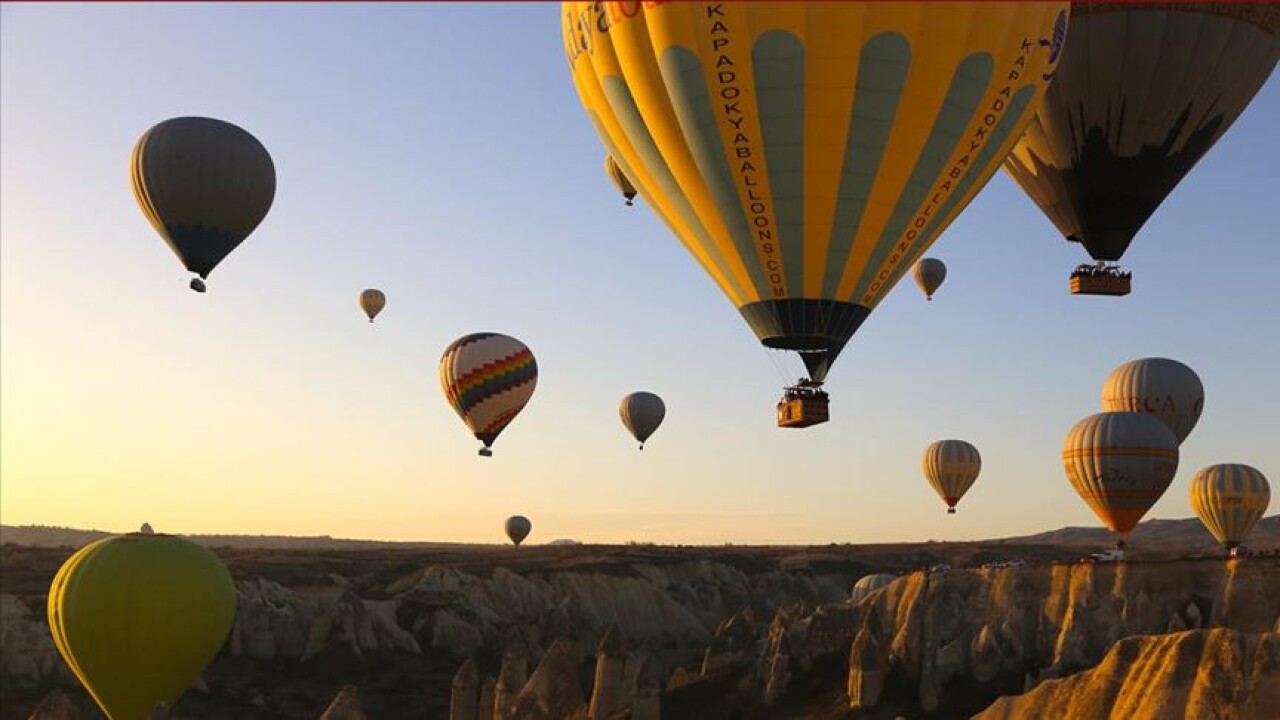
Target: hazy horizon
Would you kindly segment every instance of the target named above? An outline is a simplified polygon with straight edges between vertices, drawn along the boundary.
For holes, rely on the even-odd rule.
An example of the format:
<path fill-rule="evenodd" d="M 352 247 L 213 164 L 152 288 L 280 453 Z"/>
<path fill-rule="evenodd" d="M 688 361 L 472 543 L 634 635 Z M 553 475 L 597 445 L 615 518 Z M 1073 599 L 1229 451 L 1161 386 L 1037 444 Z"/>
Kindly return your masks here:
<path fill-rule="evenodd" d="M 947 262 L 947 280 L 930 303 L 907 278 L 853 337 L 828 379 L 832 422 L 801 431 L 776 428 L 773 409 L 784 383 L 802 374 L 798 359 L 762 348 L 739 314 L 641 199 L 628 209 L 602 171 L 604 151 L 576 96 L 563 51 L 556 5 L 5 5 L 0 12 L 0 522 L 128 529 L 145 522 L 194 534 L 262 534 L 497 542 L 508 514 L 533 518 L 536 538 L 616 543 L 799 545 L 995 538 L 1100 523 L 1067 483 L 1060 461 L 1062 437 L 1078 419 L 1098 411 L 1101 382 L 1116 365 L 1137 357 L 1168 356 L 1192 366 L 1206 386 L 1204 414 L 1184 445 L 1175 483 L 1145 518 L 1189 518 L 1187 482 L 1202 466 L 1239 461 L 1279 479 L 1279 300 L 1271 286 L 1280 251 L 1263 213 L 1275 202 L 1280 81 L 1272 76 L 1246 112 L 1160 207 L 1125 254 L 1134 292 L 1125 298 L 1071 297 L 1067 274 L 1088 255 L 1064 238 L 1001 171 L 927 254 Z M 128 159 L 135 140 L 153 124 L 179 115 L 207 115 L 236 123 L 258 137 L 274 157 L 279 189 L 267 220 L 211 276 L 205 296 L 187 290 L 187 273 L 141 215 L 128 186 Z M 465 333 L 488 330 L 512 334 L 532 347 L 541 373 L 532 401 L 484 458 L 440 391 L 435 367 L 446 344 Z M 967 439 L 982 451 L 983 473 L 952 517 L 920 474 L 920 452 L 941 437 Z M 634 389 L 654 391 L 665 399 L 668 417 L 641 453 L 618 420 L 617 402 Z M 355 303 L 366 286 L 385 290 L 388 306 L 371 327 Z"/>

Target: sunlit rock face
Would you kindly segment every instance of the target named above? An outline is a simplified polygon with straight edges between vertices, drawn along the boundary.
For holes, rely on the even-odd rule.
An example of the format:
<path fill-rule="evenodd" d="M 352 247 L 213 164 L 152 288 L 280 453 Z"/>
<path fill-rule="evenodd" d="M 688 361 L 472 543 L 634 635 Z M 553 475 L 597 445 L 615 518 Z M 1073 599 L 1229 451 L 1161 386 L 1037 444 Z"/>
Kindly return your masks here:
<path fill-rule="evenodd" d="M 1271 633 L 1280 619 L 1280 562 L 1259 558 L 1243 562 L 1200 560 L 1101 565 L 1086 564 L 952 571 L 939 574 L 915 573 L 895 581 L 861 603 L 825 606 L 802 618 L 788 610 L 780 611 L 771 625 L 768 662 L 772 665 L 788 655 L 791 675 L 802 676 L 807 665 L 838 652 L 848 660 L 848 674 L 843 691 L 851 710 L 881 706 L 888 677 L 909 690 L 913 707 L 931 712 L 951 705 L 947 697 L 956 688 L 979 689 L 988 684 L 992 698 L 1012 679 L 1028 678 L 1030 688 L 1049 678 L 1061 677 L 1096 665 L 1119 639 L 1133 635 L 1161 634 L 1186 628 L 1229 628 L 1244 633 Z M 772 700 L 786 699 L 776 688 L 766 694 Z"/>
<path fill-rule="evenodd" d="M 975 720 L 1016 720 L 1022 718 L 1056 718 L 1064 720 L 1122 717 L 1131 720 L 1156 720 L 1190 718 L 1205 720 L 1273 720 L 1280 712 L 1280 634 L 1246 634 L 1220 628 L 1151 636 L 1133 636 L 1118 641 L 1096 667 L 1059 679 L 1046 681 L 1022 696 L 1000 698 Z"/>

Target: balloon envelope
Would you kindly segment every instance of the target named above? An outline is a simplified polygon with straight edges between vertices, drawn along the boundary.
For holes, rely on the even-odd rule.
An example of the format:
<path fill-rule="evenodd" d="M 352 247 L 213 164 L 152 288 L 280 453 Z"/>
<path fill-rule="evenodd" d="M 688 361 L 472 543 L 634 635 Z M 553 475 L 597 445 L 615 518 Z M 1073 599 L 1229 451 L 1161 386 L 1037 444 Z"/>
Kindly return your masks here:
<path fill-rule="evenodd" d="M 531 532 L 531 522 L 527 517 L 517 515 L 509 518 L 505 521 L 504 529 L 507 536 L 518 547 Z"/>
<path fill-rule="evenodd" d="M 236 125 L 220 120 L 201 117 L 180 117 L 161 122 L 144 133 L 134 147 L 131 162 L 131 179 L 134 196 L 147 219 L 189 270 L 204 278 L 263 221 L 273 202 L 276 185 L 275 167 L 267 150 L 255 137 Z"/>
<path fill-rule="evenodd" d="M 612 156 L 607 156 L 605 166 L 606 173 L 623 196 L 627 205 L 633 205 L 633 200 L 637 193 L 635 188 L 616 161 Z"/>
<path fill-rule="evenodd" d="M 861 577 L 854 585 L 851 594 L 851 600 L 856 603 L 868 596 L 876 590 L 889 584 L 897 578 L 895 575 L 884 573 L 878 574 L 871 574 Z"/>
<path fill-rule="evenodd" d="M 1191 480 L 1189 491 L 1190 504 L 1206 528 L 1228 551 L 1237 548 L 1269 506 L 1270 495 L 1269 484 L 1261 472 L 1251 466 L 1240 464 L 1219 464 L 1204 468 Z"/>
<path fill-rule="evenodd" d="M 439 365 L 440 380 L 446 398 L 477 439 L 484 443 L 480 455 L 487 455 L 496 438 L 524 407 L 531 398 L 537 383 L 538 368 L 531 350 L 517 339 L 497 333 L 476 333 L 459 338 L 446 348 Z"/>
<path fill-rule="evenodd" d="M 639 192 L 730 299 L 765 346 L 801 352 L 812 378 L 819 381 L 861 323 L 984 185 L 1016 141 L 1040 100 L 1066 29 L 1068 3 L 622 3 L 566 2 L 561 6 L 565 50 L 580 99 L 607 150 Z"/>
<path fill-rule="evenodd" d="M 1179 456 L 1176 438 L 1163 423 L 1150 415 L 1126 412 L 1106 412 L 1085 417 L 1073 426 L 1064 440 L 1062 456 L 1065 471 L 1071 484 L 1109 530 L 1126 536 L 1167 489 L 1176 472 Z"/>
<path fill-rule="evenodd" d="M 149 718 L 158 702 L 171 707 L 217 654 L 231 628 L 236 606 L 236 592 L 230 575 L 223 563 L 207 549 L 179 537 L 137 533 L 102 539 L 80 549 L 63 564 L 53 580 L 48 597 L 48 618 L 55 645 L 65 661 L 103 710 L 112 720 L 138 720 Z"/>
<path fill-rule="evenodd" d="M 1159 3 L 1073 2 L 1069 34 L 1056 75 L 1043 103 L 1003 167 L 1070 241 L 1079 242 L 1097 260 L 1118 261 L 1138 231 L 1182 179 L 1232 125 L 1266 81 L 1280 56 L 1280 4 L 1157 2 Z"/>
<path fill-rule="evenodd" d="M 619 410 L 620 416 L 624 425 L 640 444 L 642 450 L 644 443 L 660 425 L 665 415 L 665 405 L 661 398 L 655 394 L 643 391 L 638 391 L 625 396 L 620 403 Z"/>
<path fill-rule="evenodd" d="M 361 308 L 372 323 L 374 319 L 382 310 L 385 306 L 386 302 L 385 294 L 379 290 L 375 289 L 366 289 L 360 294 L 359 303 Z"/>
<path fill-rule="evenodd" d="M 934 258 L 923 258 L 914 266 L 913 275 L 916 284 L 926 295 L 930 301 L 932 296 L 944 281 L 946 276 L 946 266 L 942 261 Z"/>
<path fill-rule="evenodd" d="M 975 482 L 981 470 L 981 459 L 977 448 L 965 441 L 952 439 L 936 441 L 925 449 L 922 460 L 923 471 L 930 484 L 947 505 L 950 512 L 954 512 L 954 507 Z"/>
<path fill-rule="evenodd" d="M 1197 423 L 1202 412 L 1204 401 L 1203 385 L 1195 372 L 1180 362 L 1165 358 L 1144 358 L 1121 364 L 1107 378 L 1101 391 L 1102 409 L 1109 412 L 1139 412 L 1153 415 L 1163 422 L 1173 433 L 1179 444 L 1183 442 Z"/>

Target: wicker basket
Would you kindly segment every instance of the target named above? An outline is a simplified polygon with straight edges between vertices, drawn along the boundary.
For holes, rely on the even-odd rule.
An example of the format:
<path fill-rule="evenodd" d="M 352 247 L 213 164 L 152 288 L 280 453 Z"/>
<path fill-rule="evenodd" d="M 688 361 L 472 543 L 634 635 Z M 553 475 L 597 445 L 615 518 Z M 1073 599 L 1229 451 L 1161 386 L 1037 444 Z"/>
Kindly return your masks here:
<path fill-rule="evenodd" d="M 1070 292 L 1075 295 L 1097 295 L 1120 296 L 1129 294 L 1131 289 L 1131 278 L 1126 276 L 1097 275 L 1093 276 L 1085 275 L 1072 276 L 1070 283 Z"/>
<path fill-rule="evenodd" d="M 777 423 L 779 427 L 803 428 L 829 421 L 829 399 L 815 396 L 801 396 L 780 402 L 777 407 Z"/>

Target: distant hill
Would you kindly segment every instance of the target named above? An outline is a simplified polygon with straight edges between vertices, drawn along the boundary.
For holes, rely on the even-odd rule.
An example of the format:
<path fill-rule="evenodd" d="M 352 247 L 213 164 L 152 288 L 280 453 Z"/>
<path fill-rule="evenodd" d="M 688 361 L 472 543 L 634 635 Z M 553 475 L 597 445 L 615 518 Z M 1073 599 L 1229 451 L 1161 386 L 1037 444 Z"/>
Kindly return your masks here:
<path fill-rule="evenodd" d="M 437 542 L 399 542 L 333 538 L 329 536 L 305 536 L 299 537 L 264 535 L 183 535 L 189 539 L 208 547 L 227 547 L 240 549 L 311 550 L 365 550 L 386 548 L 427 549 L 462 547 L 479 544 Z M 85 530 L 61 527 L 36 525 L 22 526 L 0 525 L 0 544 L 12 544 L 31 547 L 79 547 L 92 541 L 117 534 L 98 530 Z"/>
<path fill-rule="evenodd" d="M 1152 548 L 1196 550 L 1210 550 L 1216 547 L 1216 541 L 1197 518 L 1175 519 L 1154 519 L 1140 523 L 1131 534 L 1130 541 L 1132 545 Z M 1033 535 L 1005 538 L 1006 542 L 1022 544 L 1040 544 L 1060 546 L 1093 546 L 1106 545 L 1113 541 L 1112 533 L 1101 527 L 1068 527 Z M 1246 545 L 1255 548 L 1269 548 L 1280 547 L 1280 514 L 1260 519 L 1251 532 Z"/>
<path fill-rule="evenodd" d="M 479 547 L 504 543 L 400 542 L 334 538 L 329 536 L 292 537 L 288 536 L 220 535 L 191 535 L 187 537 L 207 547 L 227 547 L 241 549 L 314 550 L 435 549 Z M 1140 523 L 1131 536 L 1131 544 L 1171 551 L 1212 550 L 1217 544 L 1196 518 L 1174 520 L 1156 519 Z M 78 547 L 92 541 L 115 534 L 110 532 L 38 525 L 24 526 L 0 525 L 0 543 L 32 547 Z M 1113 542 L 1111 533 L 1099 527 L 1068 527 L 1037 534 L 997 539 L 1002 543 L 1064 547 L 1105 546 Z M 1260 519 L 1252 532 L 1246 545 L 1256 548 L 1280 548 L 1280 514 Z M 582 544 L 575 540 L 557 539 L 547 545 Z"/>

